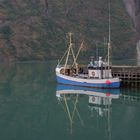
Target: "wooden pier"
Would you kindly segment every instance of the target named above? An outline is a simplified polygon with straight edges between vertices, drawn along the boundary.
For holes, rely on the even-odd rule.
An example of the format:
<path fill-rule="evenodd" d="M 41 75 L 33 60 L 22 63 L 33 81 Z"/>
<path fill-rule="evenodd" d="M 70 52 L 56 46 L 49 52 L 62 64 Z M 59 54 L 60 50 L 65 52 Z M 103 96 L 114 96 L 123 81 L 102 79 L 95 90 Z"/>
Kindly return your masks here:
<path fill-rule="evenodd" d="M 140 67 L 138 66 L 112 66 L 112 75 L 116 77 L 118 77 L 122 80 L 121 85 L 122 86 L 136 87 L 140 87 Z"/>

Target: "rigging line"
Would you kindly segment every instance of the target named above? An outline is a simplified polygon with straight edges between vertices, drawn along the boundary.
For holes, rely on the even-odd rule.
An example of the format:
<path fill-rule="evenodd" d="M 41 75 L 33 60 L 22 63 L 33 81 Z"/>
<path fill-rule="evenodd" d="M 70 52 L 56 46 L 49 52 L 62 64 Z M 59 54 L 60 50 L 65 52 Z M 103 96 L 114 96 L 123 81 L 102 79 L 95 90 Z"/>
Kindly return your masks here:
<path fill-rule="evenodd" d="M 82 42 L 79 49 L 78 50 L 77 54 L 76 55 L 75 60 L 76 62 L 78 57 L 80 53 L 80 52 L 83 47 L 83 40 Z M 73 64 L 74 66 L 74 61 Z"/>
<path fill-rule="evenodd" d="M 72 49 L 72 33 L 70 31 L 69 36 L 70 37 L 69 40 L 70 41 L 69 44 L 68 51 L 65 62 L 64 68 L 64 72 L 66 75 L 66 68 L 68 61 L 70 53 L 70 52 Z"/>
<path fill-rule="evenodd" d="M 76 107 L 76 111 L 79 118 L 82 126 L 84 126 L 84 121 L 83 121 L 79 112 Z"/>
<path fill-rule="evenodd" d="M 63 105 L 61 101 L 59 101 L 59 102 L 63 109 L 66 114 L 67 114 L 67 110 L 66 109 Z"/>
<path fill-rule="evenodd" d="M 77 106 L 76 107 L 78 100 L 78 96 L 76 96 L 75 104 L 73 101 L 74 107 L 72 114 L 72 121 L 74 117 L 74 116 Z"/>
<path fill-rule="evenodd" d="M 59 64 L 60 64 L 66 55 L 68 51 L 68 47 L 61 59 L 58 63 Z"/>
<path fill-rule="evenodd" d="M 77 108 L 78 107 L 75 107 L 75 111 L 76 111 L 80 121 L 82 126 L 84 126 L 84 121 L 83 121 L 79 112 Z M 75 115 L 72 115 L 72 119 L 74 116 Z M 78 97 L 78 96 L 77 95 L 77 97 Z M 77 101 L 76 100 L 76 102 L 77 102 Z M 74 105 L 74 102 L 73 103 Z"/>
<path fill-rule="evenodd" d="M 74 63 L 75 65 L 76 69 L 77 67 L 76 57 L 73 50 L 73 46 L 72 48 L 73 44 L 72 43 L 70 43 L 71 47 L 71 51 L 73 59 L 74 62 L 73 61 L 72 67 Z M 72 42 L 72 39 L 70 37 L 70 41 Z"/>
<path fill-rule="evenodd" d="M 73 123 L 70 112 L 66 99 L 65 95 L 64 94 L 64 99 L 67 111 L 70 121 L 71 125 Z"/>
<path fill-rule="evenodd" d="M 69 46 L 68 51 L 65 62 L 64 68 L 64 72 L 66 75 L 66 68 L 68 61 L 70 53 L 70 47 L 72 46 Z"/>
<path fill-rule="evenodd" d="M 58 61 L 58 66 L 60 64 L 68 52 L 69 48 L 68 46 L 65 52 L 60 61 Z M 65 39 L 65 46 L 67 46 L 67 41 Z"/>
<path fill-rule="evenodd" d="M 75 66 L 77 65 L 76 58 L 74 54 L 73 48 L 71 46 L 71 50 L 74 62 L 72 62 L 76 65 Z"/>

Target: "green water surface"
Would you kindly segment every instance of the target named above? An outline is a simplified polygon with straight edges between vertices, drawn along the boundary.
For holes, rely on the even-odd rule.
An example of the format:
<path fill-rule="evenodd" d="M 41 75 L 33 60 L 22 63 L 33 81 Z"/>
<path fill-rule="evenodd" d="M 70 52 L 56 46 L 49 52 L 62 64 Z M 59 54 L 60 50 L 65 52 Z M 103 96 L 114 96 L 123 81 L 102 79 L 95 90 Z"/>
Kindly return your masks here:
<path fill-rule="evenodd" d="M 47 61 L 49 62 L 37 63 L 28 63 L 6 64 L 1 64 L 0 67 L 0 140 L 139 140 L 140 138 L 140 91 L 139 89 L 120 89 L 121 96 L 117 99 L 112 99 L 110 106 L 97 106 L 89 104 L 89 95 L 71 96 L 67 97 L 60 100 L 56 95 L 56 90 L 57 84 L 55 78 L 55 67 L 56 63 L 53 61 Z M 99 110 L 105 111 L 100 116 Z M 121 95 L 126 95 L 131 99 L 125 99 L 125 96 Z M 70 118 L 69 114 L 70 113 L 72 117 Z M 69 107 L 69 113 L 67 110 Z"/>

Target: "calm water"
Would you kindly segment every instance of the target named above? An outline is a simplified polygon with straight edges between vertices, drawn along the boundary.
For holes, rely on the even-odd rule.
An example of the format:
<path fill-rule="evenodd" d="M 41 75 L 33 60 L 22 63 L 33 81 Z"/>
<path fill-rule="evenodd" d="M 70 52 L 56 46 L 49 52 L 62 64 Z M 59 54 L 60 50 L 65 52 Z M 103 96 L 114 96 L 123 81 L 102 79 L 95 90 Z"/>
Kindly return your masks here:
<path fill-rule="evenodd" d="M 99 140 L 140 140 L 140 90 L 136 89 L 125 89 L 110 91 L 99 91 L 79 88 L 67 87 L 58 86 L 55 80 L 55 62 L 50 61 L 45 63 L 24 63 L 13 65 L 1 65 L 0 68 L 0 140 L 57 140 L 55 139 L 64 140 L 92 140 L 90 139 Z"/>

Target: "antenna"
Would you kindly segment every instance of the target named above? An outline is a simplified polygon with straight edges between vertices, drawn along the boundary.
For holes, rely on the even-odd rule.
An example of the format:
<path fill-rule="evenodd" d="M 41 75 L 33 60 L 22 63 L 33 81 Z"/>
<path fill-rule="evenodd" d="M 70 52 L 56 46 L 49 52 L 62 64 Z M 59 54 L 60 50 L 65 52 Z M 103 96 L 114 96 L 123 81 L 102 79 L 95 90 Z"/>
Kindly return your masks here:
<path fill-rule="evenodd" d="M 110 6 L 111 2 L 110 0 L 109 1 L 108 5 L 109 11 L 109 31 L 107 32 L 109 32 L 108 45 L 108 65 L 110 65 L 110 55 L 111 41 L 111 16 L 110 12 L 111 4 Z"/>
<path fill-rule="evenodd" d="M 111 1 L 109 0 L 108 9 L 109 7 L 109 43 L 111 43 L 111 13 L 110 15 L 111 9 Z"/>

